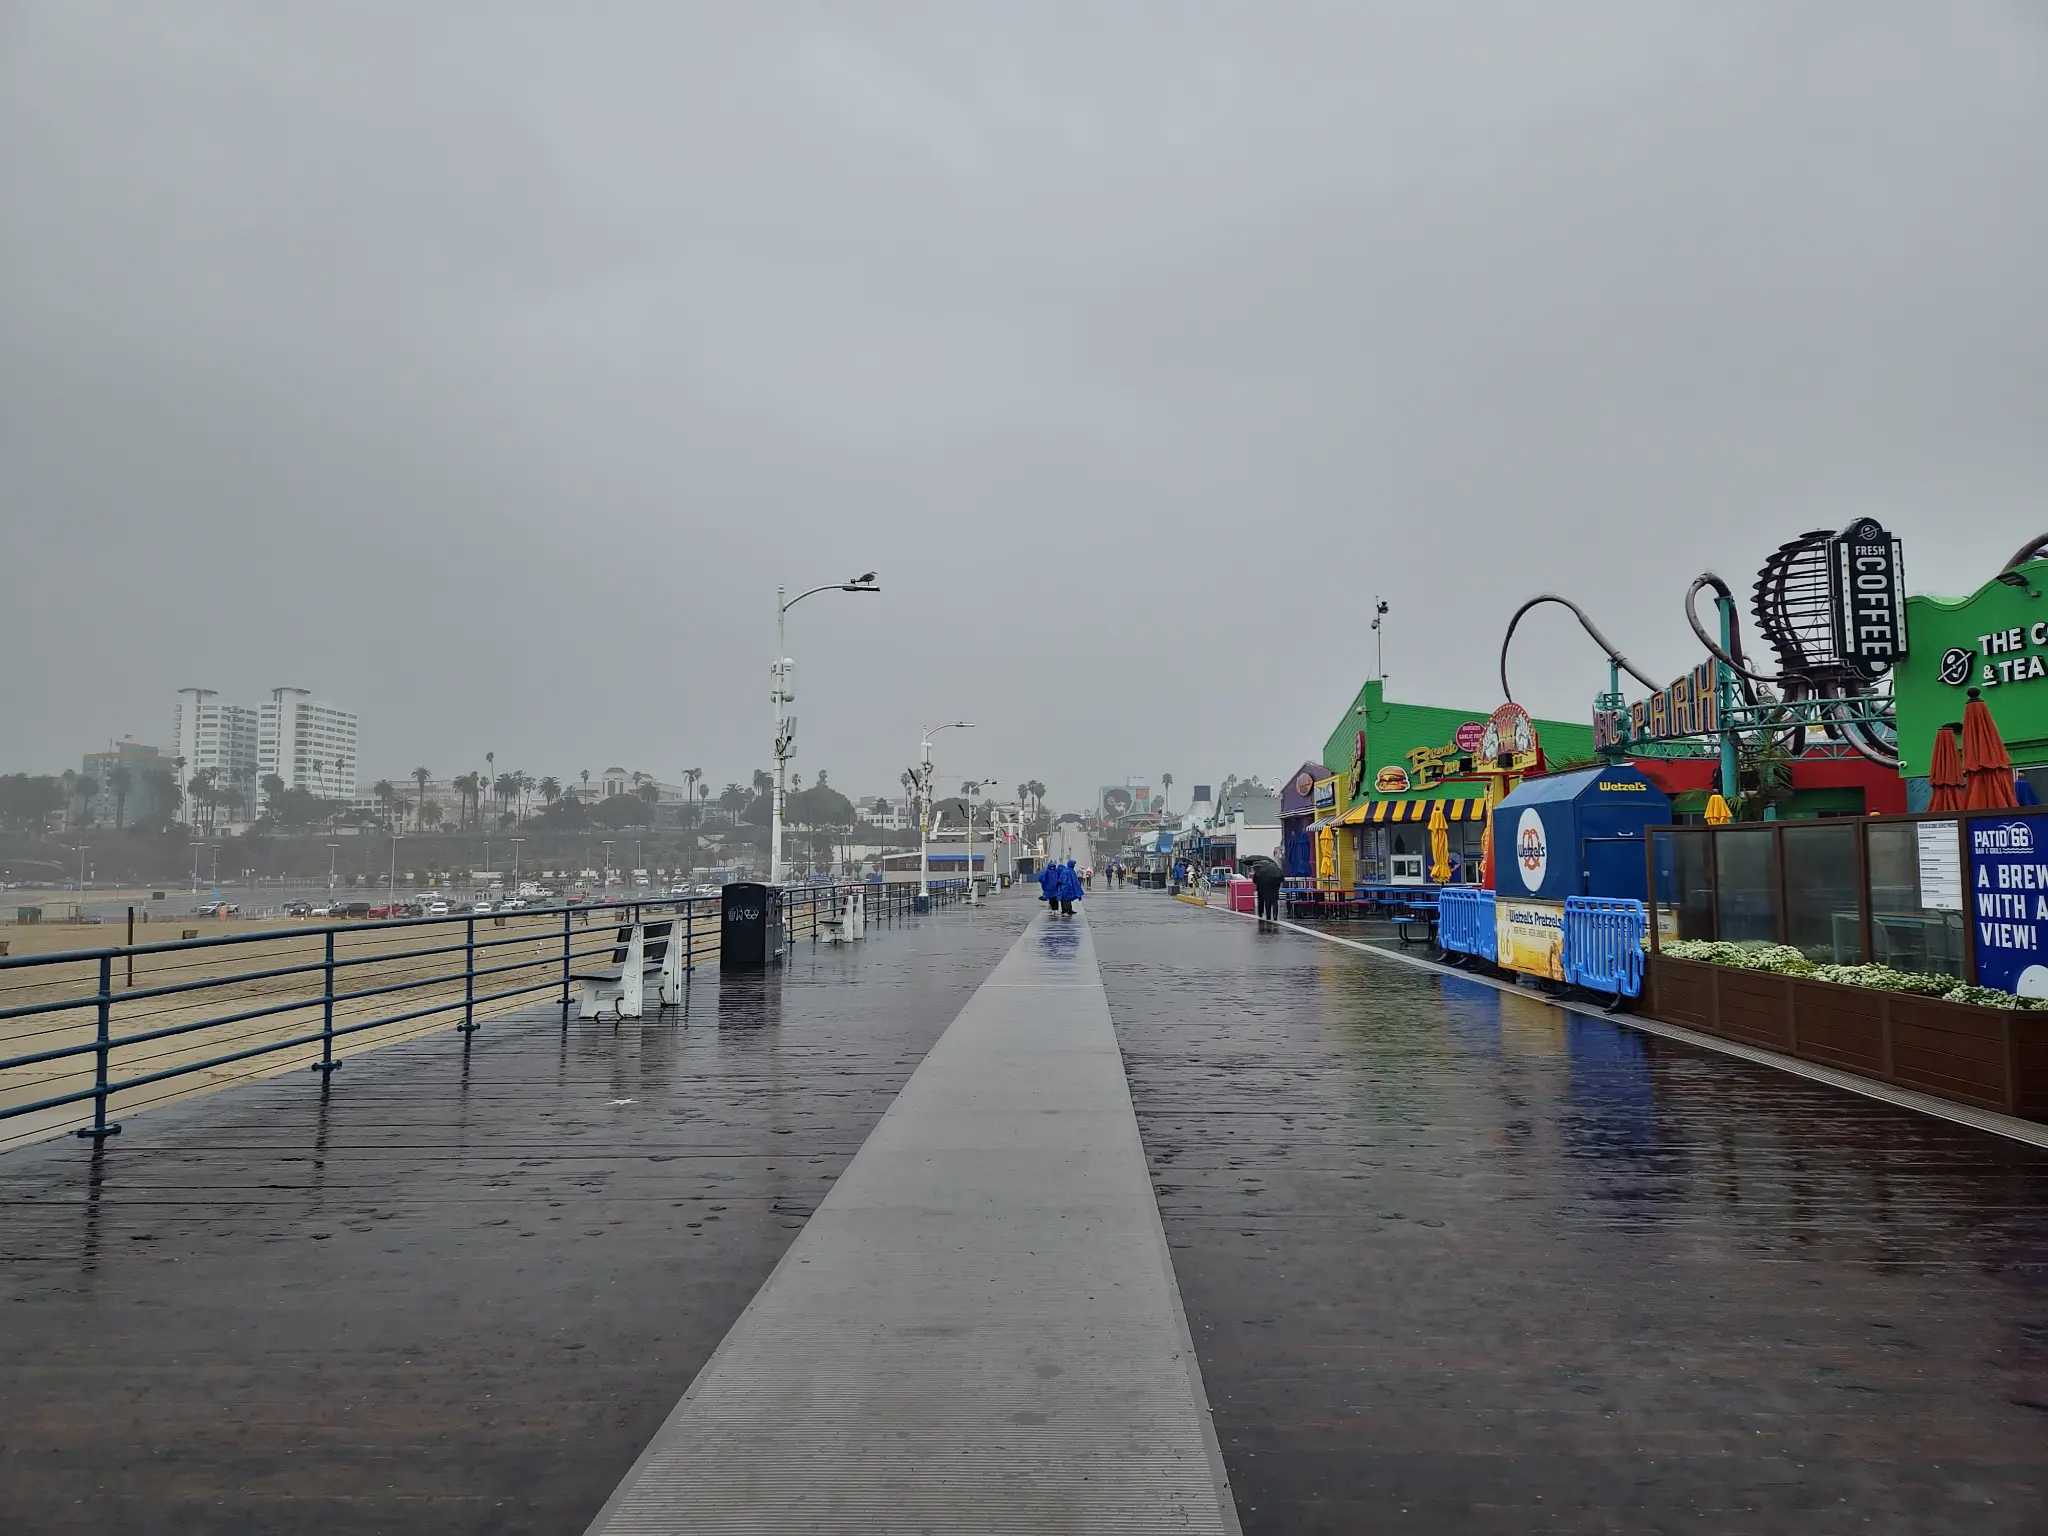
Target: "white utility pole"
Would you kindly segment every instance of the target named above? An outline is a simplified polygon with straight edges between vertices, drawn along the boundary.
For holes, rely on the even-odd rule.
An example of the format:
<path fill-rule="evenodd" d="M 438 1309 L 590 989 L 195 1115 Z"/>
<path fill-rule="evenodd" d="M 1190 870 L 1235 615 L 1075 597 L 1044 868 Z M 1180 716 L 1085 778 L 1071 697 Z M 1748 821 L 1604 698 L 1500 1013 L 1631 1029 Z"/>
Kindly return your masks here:
<path fill-rule="evenodd" d="M 934 802 L 933 795 L 932 737 L 940 731 L 953 728 L 976 728 L 973 722 L 960 721 L 925 729 L 921 733 L 921 756 L 918 770 L 920 846 L 920 897 L 929 902 L 929 842 L 931 827 L 930 820 Z"/>
<path fill-rule="evenodd" d="M 780 885 L 783 879 L 782 845 L 787 763 L 794 752 L 794 718 L 786 714 L 786 706 L 793 701 L 792 675 L 794 662 L 786 654 L 786 613 L 803 599 L 822 591 L 879 592 L 874 571 L 845 582 L 820 585 L 785 600 L 786 587 L 777 585 L 777 632 L 775 657 L 771 664 L 771 697 L 774 707 L 775 729 L 773 744 L 775 766 L 772 799 L 769 883 Z"/>

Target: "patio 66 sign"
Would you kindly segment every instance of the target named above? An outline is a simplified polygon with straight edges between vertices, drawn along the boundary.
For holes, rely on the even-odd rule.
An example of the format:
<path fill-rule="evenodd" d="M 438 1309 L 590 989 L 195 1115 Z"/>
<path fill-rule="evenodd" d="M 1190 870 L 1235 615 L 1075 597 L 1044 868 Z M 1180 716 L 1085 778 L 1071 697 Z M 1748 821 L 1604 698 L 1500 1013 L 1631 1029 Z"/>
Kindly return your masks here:
<path fill-rule="evenodd" d="M 2025 996 L 2048 997 L 2048 815 L 2019 815 L 1970 822 L 1973 900 L 1978 984 Z"/>

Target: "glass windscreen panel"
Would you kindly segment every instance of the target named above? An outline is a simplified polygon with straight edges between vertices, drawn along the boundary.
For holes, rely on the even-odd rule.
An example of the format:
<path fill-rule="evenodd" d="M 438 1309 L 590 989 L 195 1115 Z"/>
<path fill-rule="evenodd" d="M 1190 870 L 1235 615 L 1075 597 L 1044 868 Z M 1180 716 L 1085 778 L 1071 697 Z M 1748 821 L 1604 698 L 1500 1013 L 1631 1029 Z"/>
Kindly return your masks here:
<path fill-rule="evenodd" d="M 1867 827 L 1871 906 L 1871 959 L 1899 971 L 1964 978 L 1964 893 L 1958 822 L 1946 819 L 1918 822 L 1873 822 Z"/>
<path fill-rule="evenodd" d="M 1772 828 L 1723 827 L 1714 832 L 1717 937 L 1725 942 L 1776 942 L 1779 936 L 1778 879 L 1775 837 Z"/>
<path fill-rule="evenodd" d="M 1860 828 L 1855 822 L 1786 824 L 1783 833 L 1786 940 L 1816 963 L 1859 964 L 1864 962 L 1857 841 Z"/>
<path fill-rule="evenodd" d="M 1652 844 L 1656 884 L 1655 896 L 1657 933 L 1660 939 L 1710 939 L 1714 937 L 1714 900 L 1710 833 L 1704 829 L 1653 833 Z"/>

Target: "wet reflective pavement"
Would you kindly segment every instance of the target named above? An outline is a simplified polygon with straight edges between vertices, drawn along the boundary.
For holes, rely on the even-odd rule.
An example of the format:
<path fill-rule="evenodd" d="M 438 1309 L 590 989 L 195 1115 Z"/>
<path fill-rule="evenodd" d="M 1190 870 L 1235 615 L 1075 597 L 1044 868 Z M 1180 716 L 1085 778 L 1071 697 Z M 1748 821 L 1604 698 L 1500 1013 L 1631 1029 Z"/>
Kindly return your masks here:
<path fill-rule="evenodd" d="M 848 949 L 798 944 L 779 986 L 700 972 L 681 1028 L 672 1014 L 618 1026 L 540 1016 L 493 1020 L 468 1044 L 450 1032 L 350 1059 L 327 1093 L 297 1074 L 133 1117 L 99 1160 L 71 1140 L 0 1156 L 0 1531 L 555 1532 L 578 1530 L 594 1515 L 930 1047 L 1036 910 L 1019 899 L 885 927 Z"/>
<path fill-rule="evenodd" d="M 2038 1531 L 2048 1528 L 2048 1153 L 1620 1026 L 1135 891 L 1095 892 L 1086 905 L 1192 1333 L 1245 1531 Z"/>

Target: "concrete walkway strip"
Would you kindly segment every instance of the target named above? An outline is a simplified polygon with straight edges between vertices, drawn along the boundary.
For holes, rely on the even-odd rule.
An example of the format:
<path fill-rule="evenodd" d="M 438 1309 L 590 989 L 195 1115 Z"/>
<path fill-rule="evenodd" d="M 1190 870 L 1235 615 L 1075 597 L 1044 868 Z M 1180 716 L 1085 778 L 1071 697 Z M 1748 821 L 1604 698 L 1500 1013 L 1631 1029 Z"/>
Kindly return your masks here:
<path fill-rule="evenodd" d="M 1040 917 L 1032 923 L 931 1051 L 589 1530 L 609 1536 L 680 1532 L 1236 1532 L 1239 1528 L 1173 1274 L 1087 921 Z"/>

